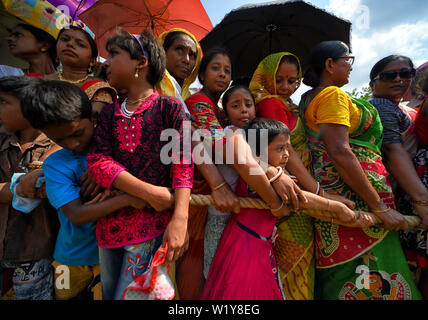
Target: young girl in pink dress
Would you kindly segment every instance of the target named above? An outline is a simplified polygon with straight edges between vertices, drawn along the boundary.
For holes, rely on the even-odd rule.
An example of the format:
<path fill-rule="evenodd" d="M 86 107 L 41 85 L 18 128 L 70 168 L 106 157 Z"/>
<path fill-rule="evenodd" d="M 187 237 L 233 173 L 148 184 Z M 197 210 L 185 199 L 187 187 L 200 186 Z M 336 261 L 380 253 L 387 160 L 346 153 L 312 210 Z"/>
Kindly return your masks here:
<path fill-rule="evenodd" d="M 284 299 L 278 275 L 277 265 L 273 252 L 272 244 L 275 232 L 275 225 L 277 221 L 276 210 L 243 209 L 237 215 L 232 214 L 229 219 L 221 237 L 215 254 L 210 266 L 206 282 L 201 299 L 206 300 L 279 300 Z M 272 184 L 282 175 L 289 156 L 290 141 L 289 130 L 286 125 L 276 120 L 260 118 L 255 118 L 244 127 L 247 137 L 250 130 L 254 130 L 256 139 L 253 151 L 260 156 L 262 150 L 267 151 L 267 163 L 278 168 L 278 174 L 270 180 Z M 336 212 L 343 222 L 354 222 L 355 214 L 342 203 L 323 198 L 309 192 L 305 192 L 308 202 L 302 207 L 326 210 Z M 249 188 L 243 179 L 239 178 L 237 183 L 236 196 L 258 198 L 257 194 Z M 228 117 L 231 123 L 240 126 L 239 122 L 234 122 L 232 118 L 248 119 L 248 111 L 243 111 L 247 116 L 235 114 L 234 105 L 228 112 Z M 267 132 L 268 146 L 261 146 L 261 136 Z M 242 94 L 246 94 L 243 89 Z"/>
<path fill-rule="evenodd" d="M 182 104 L 175 98 L 160 96 L 153 88 L 161 80 L 165 69 L 165 53 L 149 31 L 144 31 L 136 38 L 123 30 L 109 39 L 106 45 L 108 57 L 105 63 L 107 76 L 111 85 L 119 92 L 127 92 L 127 97 L 120 105 L 116 102 L 103 108 L 99 116 L 92 144 L 87 156 L 88 169 L 98 184 L 105 188 L 114 188 L 135 196 L 147 201 L 150 206 L 140 210 L 128 207 L 119 210 L 97 221 L 96 230 L 97 243 L 100 248 L 100 272 L 103 291 L 103 299 L 120 299 L 126 287 L 147 269 L 154 254 L 161 244 L 168 243 L 167 264 L 178 259 L 187 248 L 187 222 L 189 199 L 193 181 L 193 167 L 190 152 L 185 153 L 183 138 L 183 129 L 186 117 Z M 163 147 L 169 142 L 161 140 L 162 132 L 167 129 L 174 131 L 173 142 L 173 152 L 161 157 Z M 168 155 L 172 157 L 173 163 L 168 160 Z M 174 189 L 174 194 L 170 193 L 169 188 Z"/>

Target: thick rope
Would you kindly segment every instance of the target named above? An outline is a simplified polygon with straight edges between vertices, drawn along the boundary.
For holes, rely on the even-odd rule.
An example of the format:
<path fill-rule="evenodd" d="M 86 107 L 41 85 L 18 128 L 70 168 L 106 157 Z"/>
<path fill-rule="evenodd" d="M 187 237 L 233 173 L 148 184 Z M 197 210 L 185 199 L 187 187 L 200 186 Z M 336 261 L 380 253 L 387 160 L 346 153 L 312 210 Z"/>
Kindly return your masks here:
<path fill-rule="evenodd" d="M 263 200 L 255 198 L 239 198 L 241 208 L 269 209 L 267 205 Z M 306 214 L 312 213 L 310 215 L 315 217 L 321 220 L 330 221 L 336 217 L 335 213 L 323 210 L 307 209 L 303 209 L 299 211 Z M 199 206 L 207 206 L 214 205 L 211 195 L 191 194 L 190 205 Z M 418 226 L 421 222 L 420 218 L 415 216 L 404 216 L 405 219 L 408 225 L 413 227 Z M 359 212 L 363 212 L 370 217 L 373 225 L 377 224 L 381 224 L 382 222 L 376 215 L 372 213 L 359 210 Z"/>

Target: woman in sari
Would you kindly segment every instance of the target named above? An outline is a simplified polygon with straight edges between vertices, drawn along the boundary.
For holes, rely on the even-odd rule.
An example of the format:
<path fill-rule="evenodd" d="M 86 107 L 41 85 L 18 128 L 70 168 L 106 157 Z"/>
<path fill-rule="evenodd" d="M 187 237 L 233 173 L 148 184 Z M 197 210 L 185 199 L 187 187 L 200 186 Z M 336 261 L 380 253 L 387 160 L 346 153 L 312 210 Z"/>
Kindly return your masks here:
<path fill-rule="evenodd" d="M 400 212 L 406 215 L 419 215 L 422 220 L 421 228 L 410 228 L 405 231 L 400 231 L 400 237 L 410 268 L 415 267 L 416 274 L 420 273 L 419 287 L 422 293 L 428 290 L 427 276 L 428 262 L 428 255 L 426 242 L 428 223 L 428 207 L 423 203 L 428 203 L 428 190 L 419 176 L 414 163 L 418 145 L 415 127 L 416 110 L 399 104 L 403 97 L 409 89 L 411 81 L 415 74 L 413 63 L 407 56 L 391 55 L 380 60 L 373 67 L 370 74 L 370 84 L 374 97 L 368 101 L 378 110 L 383 126 L 382 156 L 385 165 L 392 177 L 393 190 L 397 207 Z M 428 295 L 423 298 L 428 299 Z"/>
<path fill-rule="evenodd" d="M 194 35 L 184 29 L 174 28 L 161 34 L 158 39 L 159 42 L 165 51 L 167 60 L 166 70 L 163 78 L 156 88 L 160 95 L 176 97 L 181 101 L 187 113 L 187 108 L 184 102 L 191 95 L 189 87 L 196 79 L 202 55 L 202 51 L 198 42 Z"/>
<path fill-rule="evenodd" d="M 397 230 L 406 229 L 407 224 L 403 216 L 394 209 L 394 199 L 390 185 L 387 179 L 388 173 L 381 161 L 380 150 L 382 138 L 382 125 L 376 108 L 364 101 L 351 98 L 339 88 L 347 83 L 354 57 L 350 55 L 348 46 L 340 41 L 326 41 L 319 44 L 312 49 L 309 59 L 310 68 L 305 75 L 304 83 L 314 88 L 303 95 L 299 106 L 301 116 L 308 134 L 308 144 L 311 152 L 314 175 L 326 191 L 332 190 L 354 201 L 357 209 L 373 212 L 383 222 L 382 226 L 378 225 L 366 228 L 352 228 L 315 220 L 316 277 L 315 292 L 315 299 L 373 299 L 394 299 L 399 300 L 420 299 L 420 295 L 413 281 L 400 244 Z M 383 275 L 381 285 L 373 286 L 371 279 L 373 272 Z"/>
<path fill-rule="evenodd" d="M 288 171 L 294 175 L 303 189 L 331 199 L 343 202 L 353 208 L 354 204 L 346 198 L 326 193 L 310 174 L 311 162 L 311 156 L 306 144 L 307 140 L 303 126 L 298 114 L 298 107 L 291 102 L 290 98 L 300 85 L 302 76 L 300 62 L 297 56 L 287 52 L 280 52 L 268 56 L 261 61 L 255 71 L 250 84 L 250 89 L 255 97 L 258 117 L 271 118 L 282 122 L 290 128 L 292 147 L 289 151 L 290 155 L 287 167 Z M 280 271 L 281 280 L 286 298 L 294 300 L 308 300 L 313 299 L 315 271 L 314 264 L 313 221 L 311 217 L 307 215 L 294 214 L 279 221 L 278 230 L 279 235 L 275 243 L 274 248 Z"/>
<path fill-rule="evenodd" d="M 78 85 L 88 96 L 92 104 L 93 119 L 96 121 L 98 114 L 105 105 L 113 103 L 116 98 L 116 91 L 104 80 L 92 78 L 91 74 L 95 65 L 98 54 L 98 49 L 95 42 L 93 33 L 82 24 L 74 22 L 72 25 L 61 30 L 57 37 L 56 48 L 59 60 L 62 66 L 62 71 L 46 76 L 46 79 L 66 81 Z"/>

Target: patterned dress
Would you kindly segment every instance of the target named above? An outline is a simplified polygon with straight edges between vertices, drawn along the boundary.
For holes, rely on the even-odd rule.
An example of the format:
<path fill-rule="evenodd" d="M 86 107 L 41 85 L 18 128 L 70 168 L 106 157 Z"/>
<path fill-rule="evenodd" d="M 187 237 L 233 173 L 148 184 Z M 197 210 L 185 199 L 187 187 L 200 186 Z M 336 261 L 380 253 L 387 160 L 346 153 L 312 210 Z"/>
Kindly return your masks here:
<path fill-rule="evenodd" d="M 183 107 L 176 99 L 162 96 L 155 92 L 135 110 L 129 123 L 122 113 L 118 103 L 106 106 L 99 115 L 98 122 L 87 158 L 88 170 L 100 186 L 110 189 L 113 182 L 119 173 L 125 170 L 145 182 L 160 186 L 176 188 L 191 188 L 193 177 L 193 165 L 190 154 L 186 154 L 183 143 L 179 143 L 178 153 L 171 153 L 172 164 L 165 165 L 160 157 L 162 148 L 168 143 L 161 136 L 164 129 L 174 129 L 178 134 L 174 139 L 178 142 L 182 141 L 186 118 Z M 115 248 L 139 243 L 153 239 L 164 232 L 172 214 L 169 209 L 159 213 L 152 209 L 145 208 L 141 210 L 129 207 L 125 207 L 97 221 L 96 233 L 98 245 L 103 248 Z"/>
<path fill-rule="evenodd" d="M 384 300 L 388 299 L 397 300 L 420 299 L 420 295 L 413 281 L 402 250 L 397 232 L 388 230 L 376 225 L 365 229 L 357 228 L 350 228 L 322 221 L 315 220 L 316 273 L 315 294 L 316 299 L 367 300 Z M 387 179 L 388 173 L 382 163 L 380 153 L 380 148 L 382 140 L 382 125 L 376 109 L 366 101 L 349 98 L 343 91 L 336 87 L 327 87 L 314 98 L 309 104 L 305 105 L 305 94 L 302 98 L 300 109 L 302 117 L 305 121 L 305 127 L 309 137 L 309 145 L 312 155 L 312 161 L 315 176 L 325 190 L 333 190 L 355 202 L 357 210 L 368 210 L 367 205 L 343 180 L 336 170 L 323 142 L 321 135 L 316 131 L 310 128 L 306 121 L 310 120 L 309 110 L 314 113 L 314 118 L 323 123 L 333 123 L 323 121 L 321 116 L 326 108 L 332 107 L 326 104 L 328 95 L 336 95 L 338 103 L 334 106 L 333 110 L 342 110 L 345 117 L 348 106 L 359 109 L 359 121 L 358 125 L 349 132 L 349 145 L 365 173 L 367 178 L 379 195 L 385 204 L 394 207 L 394 199 L 390 185 Z M 310 127 L 315 127 L 313 122 Z"/>

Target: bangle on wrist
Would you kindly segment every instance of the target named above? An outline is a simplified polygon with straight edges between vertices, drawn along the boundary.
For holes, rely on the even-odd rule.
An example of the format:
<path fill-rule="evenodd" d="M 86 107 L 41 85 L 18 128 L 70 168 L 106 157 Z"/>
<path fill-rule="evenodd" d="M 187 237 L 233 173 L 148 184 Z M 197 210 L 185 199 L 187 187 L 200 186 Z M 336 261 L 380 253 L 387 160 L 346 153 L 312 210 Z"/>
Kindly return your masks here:
<path fill-rule="evenodd" d="M 428 206 L 428 201 L 424 200 L 412 200 L 413 204 L 419 205 L 422 206 Z"/>
<path fill-rule="evenodd" d="M 278 166 L 279 167 L 276 167 L 278 170 L 277 174 L 272 178 L 268 181 L 271 183 L 272 183 L 279 179 L 283 173 L 283 169 L 282 168 Z"/>
<path fill-rule="evenodd" d="M 274 212 L 278 211 L 283 207 L 284 203 L 284 202 L 283 200 L 279 208 L 275 209 L 270 208 L 271 211 Z"/>
<path fill-rule="evenodd" d="M 377 210 L 371 209 L 371 212 L 374 213 L 385 213 L 391 210 L 392 209 L 388 207 L 387 209 L 381 210 Z"/>
<path fill-rule="evenodd" d="M 215 191 L 219 189 L 225 185 L 226 185 L 227 182 L 225 180 L 224 182 L 220 184 L 214 188 L 213 189 L 212 191 Z"/>
<path fill-rule="evenodd" d="M 317 186 L 316 193 L 314 194 L 319 195 L 320 195 L 320 189 L 321 191 L 320 184 L 321 183 L 317 182 Z"/>

